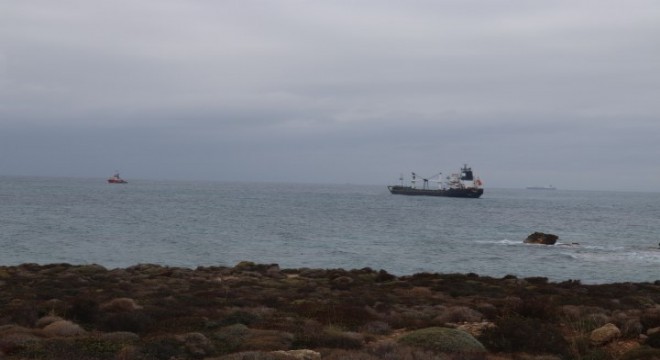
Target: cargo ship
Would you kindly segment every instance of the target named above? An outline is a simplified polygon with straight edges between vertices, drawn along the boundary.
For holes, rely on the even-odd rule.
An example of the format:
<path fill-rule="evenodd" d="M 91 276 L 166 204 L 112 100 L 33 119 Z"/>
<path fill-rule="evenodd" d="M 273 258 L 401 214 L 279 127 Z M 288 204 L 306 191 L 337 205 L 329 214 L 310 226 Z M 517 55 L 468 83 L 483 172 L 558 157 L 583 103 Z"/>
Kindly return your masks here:
<path fill-rule="evenodd" d="M 413 172 L 410 186 L 403 185 L 403 175 L 400 179 L 402 185 L 389 185 L 388 188 L 391 194 L 406 195 L 436 196 L 465 198 L 479 198 L 484 194 L 483 183 L 479 178 L 474 176 L 472 169 L 465 164 L 461 169 L 459 173 L 453 173 L 442 180 L 442 172 L 428 178 L 420 177 Z M 432 188 L 428 185 L 431 181 L 437 183 L 437 188 Z M 421 180 L 421 187 L 417 186 Z"/>

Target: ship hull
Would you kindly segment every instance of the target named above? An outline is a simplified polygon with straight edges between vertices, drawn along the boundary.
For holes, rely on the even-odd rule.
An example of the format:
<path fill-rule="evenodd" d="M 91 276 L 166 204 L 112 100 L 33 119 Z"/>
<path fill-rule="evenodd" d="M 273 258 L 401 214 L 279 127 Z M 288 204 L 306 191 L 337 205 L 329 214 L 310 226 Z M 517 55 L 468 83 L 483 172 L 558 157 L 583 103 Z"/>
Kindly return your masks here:
<path fill-rule="evenodd" d="M 406 186 L 388 186 L 388 190 L 393 194 L 406 195 L 429 196 L 451 197 L 460 198 L 478 198 L 482 195 L 484 190 L 480 188 L 449 189 L 439 189 L 435 190 L 429 189 L 418 189 Z"/>

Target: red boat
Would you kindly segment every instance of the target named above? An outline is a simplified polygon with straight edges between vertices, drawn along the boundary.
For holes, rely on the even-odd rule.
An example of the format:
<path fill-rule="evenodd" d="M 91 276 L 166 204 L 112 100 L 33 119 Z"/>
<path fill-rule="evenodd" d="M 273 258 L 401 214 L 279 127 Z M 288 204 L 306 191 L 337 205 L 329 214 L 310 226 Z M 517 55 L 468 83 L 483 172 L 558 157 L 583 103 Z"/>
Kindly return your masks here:
<path fill-rule="evenodd" d="M 113 176 L 107 179 L 107 182 L 113 184 L 124 184 L 128 182 L 120 177 L 118 172 L 116 172 Z"/>

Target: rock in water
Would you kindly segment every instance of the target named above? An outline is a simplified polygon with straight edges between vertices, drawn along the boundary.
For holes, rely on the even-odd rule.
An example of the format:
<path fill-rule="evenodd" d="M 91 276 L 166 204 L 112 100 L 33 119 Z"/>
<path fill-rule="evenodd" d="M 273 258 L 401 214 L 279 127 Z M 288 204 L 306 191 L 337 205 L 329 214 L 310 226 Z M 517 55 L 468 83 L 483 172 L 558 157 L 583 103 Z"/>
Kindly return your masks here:
<path fill-rule="evenodd" d="M 549 245 L 553 245 L 557 242 L 558 236 L 553 234 L 547 234 L 539 232 L 534 232 L 534 233 L 528 236 L 524 241 L 524 243 L 539 244 Z"/>

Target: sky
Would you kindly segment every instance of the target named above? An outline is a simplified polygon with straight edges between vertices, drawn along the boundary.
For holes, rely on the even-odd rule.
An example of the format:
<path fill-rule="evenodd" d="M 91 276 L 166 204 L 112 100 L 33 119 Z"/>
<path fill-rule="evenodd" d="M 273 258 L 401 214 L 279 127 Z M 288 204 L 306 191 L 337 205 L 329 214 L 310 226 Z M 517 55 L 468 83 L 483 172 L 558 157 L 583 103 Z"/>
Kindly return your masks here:
<path fill-rule="evenodd" d="M 117 169 L 125 179 L 142 179 L 361 184 L 385 185 L 413 171 L 423 176 L 454 172 L 467 162 L 487 187 L 512 188 L 551 184 L 561 189 L 660 191 L 660 0 L 332 0 L 57 0 L 0 0 L 0 175 L 107 178 Z"/>

